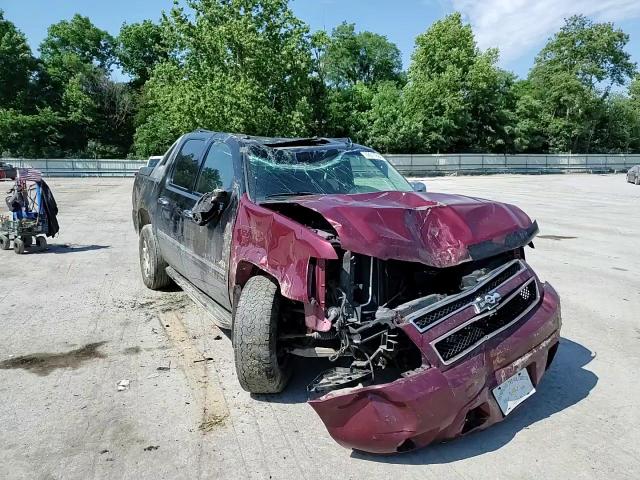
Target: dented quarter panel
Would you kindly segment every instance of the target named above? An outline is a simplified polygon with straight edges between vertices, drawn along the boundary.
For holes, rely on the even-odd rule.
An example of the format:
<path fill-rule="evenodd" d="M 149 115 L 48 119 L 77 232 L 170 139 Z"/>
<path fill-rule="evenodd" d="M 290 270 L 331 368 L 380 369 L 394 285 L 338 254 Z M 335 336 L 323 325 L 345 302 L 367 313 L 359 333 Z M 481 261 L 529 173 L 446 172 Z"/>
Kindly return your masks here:
<path fill-rule="evenodd" d="M 524 245 L 530 241 L 530 233 L 535 225 L 523 211 L 512 205 L 459 195 L 390 191 L 359 194 L 314 196 L 300 197 L 290 201 L 320 213 L 332 224 L 338 234 L 342 247 L 347 250 L 383 259 L 392 259 L 417 262 L 440 268 L 452 266 L 483 256 L 484 249 L 487 256 Z M 514 237 L 516 241 L 505 242 Z"/>

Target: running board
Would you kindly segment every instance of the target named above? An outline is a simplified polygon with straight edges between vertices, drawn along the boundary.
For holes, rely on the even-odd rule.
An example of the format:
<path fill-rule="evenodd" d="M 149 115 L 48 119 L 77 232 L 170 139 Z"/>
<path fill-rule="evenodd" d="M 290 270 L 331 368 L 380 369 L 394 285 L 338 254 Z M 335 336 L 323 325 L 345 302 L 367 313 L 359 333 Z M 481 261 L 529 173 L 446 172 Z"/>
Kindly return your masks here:
<path fill-rule="evenodd" d="M 192 284 L 183 276 L 171 267 L 167 267 L 166 272 L 171 279 L 191 298 L 193 302 L 202 308 L 213 320 L 216 325 L 221 329 L 230 330 L 232 327 L 232 320 L 231 313 L 221 306 Z"/>

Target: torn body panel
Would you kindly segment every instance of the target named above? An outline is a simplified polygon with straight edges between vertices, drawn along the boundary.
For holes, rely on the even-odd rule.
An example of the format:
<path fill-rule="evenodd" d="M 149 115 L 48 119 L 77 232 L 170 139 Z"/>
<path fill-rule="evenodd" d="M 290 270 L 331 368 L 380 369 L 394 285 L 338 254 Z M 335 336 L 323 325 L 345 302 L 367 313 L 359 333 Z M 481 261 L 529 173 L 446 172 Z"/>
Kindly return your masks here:
<path fill-rule="evenodd" d="M 522 369 L 526 369 L 534 386 L 538 385 L 555 354 L 559 340 L 560 320 L 558 295 L 545 283 L 541 300 L 536 309 L 516 324 L 484 343 L 458 364 L 447 368 L 426 364 L 421 368 L 389 383 L 333 391 L 309 401 L 311 405 L 320 416 L 332 437 L 343 446 L 375 453 L 392 453 L 410 450 L 433 442 L 446 440 L 486 427 L 505 419 L 491 390 Z M 412 324 L 406 324 L 401 327 L 414 339 L 417 335 L 428 337 L 418 342 L 425 357 L 433 358 L 429 340 L 434 334 L 419 334 Z"/>

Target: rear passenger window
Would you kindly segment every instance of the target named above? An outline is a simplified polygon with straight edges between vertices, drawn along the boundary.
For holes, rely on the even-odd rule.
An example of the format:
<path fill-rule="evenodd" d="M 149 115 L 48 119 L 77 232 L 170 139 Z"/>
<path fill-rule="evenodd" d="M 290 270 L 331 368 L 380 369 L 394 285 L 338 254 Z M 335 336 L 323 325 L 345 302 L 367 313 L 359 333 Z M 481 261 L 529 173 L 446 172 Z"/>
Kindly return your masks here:
<path fill-rule="evenodd" d="M 200 163 L 199 162 L 204 146 L 204 141 L 200 139 L 190 139 L 184 143 L 176 157 L 175 162 L 175 167 L 173 175 L 172 184 L 181 188 L 191 191 L 195 182 L 196 177 L 198 173 Z"/>
<path fill-rule="evenodd" d="M 218 189 L 230 190 L 232 185 L 234 176 L 233 160 L 230 147 L 224 143 L 217 143 L 212 145 L 207 154 L 197 185 L 196 191 L 203 194 Z"/>

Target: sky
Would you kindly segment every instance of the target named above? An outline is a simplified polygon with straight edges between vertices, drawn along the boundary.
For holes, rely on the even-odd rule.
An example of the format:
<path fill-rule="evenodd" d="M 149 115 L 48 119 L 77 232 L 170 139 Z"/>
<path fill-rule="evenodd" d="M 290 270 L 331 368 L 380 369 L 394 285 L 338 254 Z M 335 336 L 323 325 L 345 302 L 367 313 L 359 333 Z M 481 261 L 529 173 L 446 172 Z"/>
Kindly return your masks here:
<path fill-rule="evenodd" d="M 522 77 L 526 76 L 538 51 L 543 47 L 547 40 L 563 23 L 564 18 L 580 12 L 597 21 L 612 21 L 631 36 L 627 49 L 634 61 L 640 63 L 640 0 L 292 0 L 291 5 L 296 14 L 310 25 L 313 30 L 322 29 L 330 30 L 343 21 L 355 23 L 358 30 L 369 30 L 384 35 L 401 49 L 405 69 L 409 65 L 416 36 L 426 30 L 433 22 L 454 11 L 460 11 L 473 28 L 480 48 L 498 47 L 501 53 L 500 65 Z M 63 19 L 69 19 L 76 13 L 88 16 L 95 25 L 116 35 L 123 22 L 132 23 L 147 19 L 158 20 L 162 11 L 171 8 L 173 0 L 0 0 L 0 9 L 4 10 L 6 18 L 14 23 L 25 33 L 34 52 L 46 34 L 48 26 Z"/>

